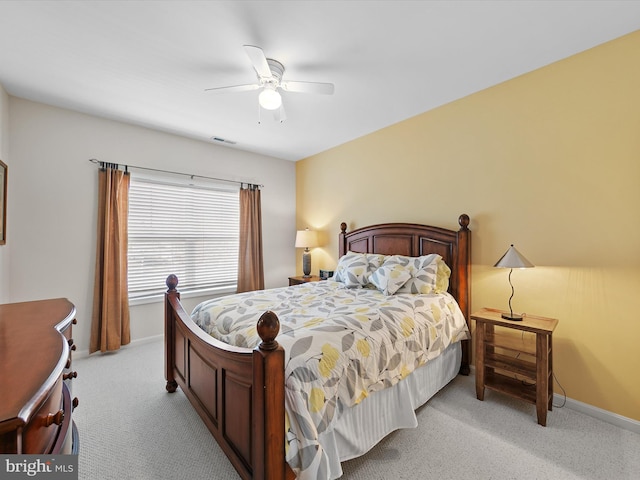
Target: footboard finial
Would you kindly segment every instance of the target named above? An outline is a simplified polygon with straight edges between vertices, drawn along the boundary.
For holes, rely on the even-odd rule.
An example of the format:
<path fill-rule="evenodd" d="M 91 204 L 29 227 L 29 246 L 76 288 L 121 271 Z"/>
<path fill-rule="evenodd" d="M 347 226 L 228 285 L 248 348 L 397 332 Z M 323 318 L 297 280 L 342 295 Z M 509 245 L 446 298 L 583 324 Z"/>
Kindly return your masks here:
<path fill-rule="evenodd" d="M 262 340 L 261 344 L 259 346 L 260 349 L 269 351 L 274 350 L 278 347 L 278 343 L 275 339 L 279 333 L 280 325 L 277 315 L 271 311 L 267 311 L 262 314 L 257 323 L 257 330 L 258 334 Z"/>
<path fill-rule="evenodd" d="M 167 277 L 166 282 L 166 284 L 168 288 L 169 291 L 175 291 L 178 284 L 178 279 L 176 275 L 172 274 L 171 274 Z"/>

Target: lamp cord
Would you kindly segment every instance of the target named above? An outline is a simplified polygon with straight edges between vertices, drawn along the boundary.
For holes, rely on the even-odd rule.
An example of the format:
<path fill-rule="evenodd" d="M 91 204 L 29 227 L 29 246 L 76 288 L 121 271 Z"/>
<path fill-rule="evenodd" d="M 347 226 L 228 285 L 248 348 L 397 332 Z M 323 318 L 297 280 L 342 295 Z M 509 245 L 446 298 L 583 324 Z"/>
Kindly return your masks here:
<path fill-rule="evenodd" d="M 511 275 L 513 270 L 511 267 L 508 277 L 509 283 L 511 287 L 511 295 L 509 299 L 509 304 L 510 314 L 512 318 L 513 316 L 513 312 L 511 304 L 512 299 L 514 295 L 514 288 L 511 281 Z"/>

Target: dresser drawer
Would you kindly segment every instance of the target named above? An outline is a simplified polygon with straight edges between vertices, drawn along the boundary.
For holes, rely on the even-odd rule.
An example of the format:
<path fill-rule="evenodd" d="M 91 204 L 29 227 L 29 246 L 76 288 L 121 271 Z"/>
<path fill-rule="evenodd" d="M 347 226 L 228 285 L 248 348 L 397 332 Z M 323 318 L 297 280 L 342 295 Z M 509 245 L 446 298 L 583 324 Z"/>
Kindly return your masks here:
<path fill-rule="evenodd" d="M 78 454 L 79 448 L 79 438 L 77 432 L 74 428 L 74 423 L 72 420 L 72 412 L 74 408 L 74 402 L 77 402 L 77 398 L 72 402 L 69 390 L 65 382 L 63 385 L 63 409 L 65 413 L 63 422 L 59 429 L 57 437 L 50 454 Z"/>
<path fill-rule="evenodd" d="M 77 373 L 72 368 L 72 353 L 76 350 L 76 346 L 72 337 L 72 325 L 77 324 L 77 320 L 73 319 L 68 325 L 68 326 L 61 330 L 62 335 L 64 336 L 69 346 L 69 353 L 63 374 L 63 379 L 71 395 L 73 390 L 72 385 L 72 380 L 77 377 Z"/>
<path fill-rule="evenodd" d="M 22 454 L 39 454 L 51 452 L 63 424 L 66 416 L 70 417 L 71 412 L 65 412 L 63 408 L 63 381 L 59 377 L 49 396 L 24 428 L 22 438 Z"/>

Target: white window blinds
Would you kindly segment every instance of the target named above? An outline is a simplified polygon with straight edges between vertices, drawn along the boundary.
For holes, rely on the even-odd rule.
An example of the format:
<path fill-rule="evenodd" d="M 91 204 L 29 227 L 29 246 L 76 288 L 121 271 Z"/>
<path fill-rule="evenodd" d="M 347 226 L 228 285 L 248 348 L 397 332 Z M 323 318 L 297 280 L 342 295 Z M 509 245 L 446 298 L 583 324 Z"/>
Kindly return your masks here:
<path fill-rule="evenodd" d="M 166 291 L 165 279 L 171 273 L 178 275 L 180 293 L 207 293 L 223 287 L 235 287 L 237 280 L 239 233 L 239 195 L 237 190 L 164 183 L 144 178 L 137 178 L 132 175 L 129 194 L 128 251 L 128 288 L 130 301 L 154 297 Z"/>

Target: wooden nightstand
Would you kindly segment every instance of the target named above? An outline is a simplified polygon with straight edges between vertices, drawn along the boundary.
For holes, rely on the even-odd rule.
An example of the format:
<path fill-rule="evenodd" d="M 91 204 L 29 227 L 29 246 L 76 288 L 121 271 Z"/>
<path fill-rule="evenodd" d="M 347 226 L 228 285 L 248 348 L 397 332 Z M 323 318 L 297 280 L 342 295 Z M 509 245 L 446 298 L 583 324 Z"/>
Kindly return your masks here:
<path fill-rule="evenodd" d="M 558 323 L 557 319 L 526 315 L 522 321 L 512 321 L 501 318 L 502 311 L 485 308 L 471 315 L 471 319 L 476 321 L 475 341 L 476 391 L 478 400 L 484 400 L 484 387 L 527 401 L 536 405 L 538 423 L 546 427 L 547 411 L 552 411 L 553 389 L 552 334 Z M 535 333 L 535 342 L 526 342 L 523 335 L 515 335 L 508 329 Z"/>
<path fill-rule="evenodd" d="M 289 277 L 289 286 L 297 285 L 310 282 L 314 282 L 319 281 L 321 280 L 319 276 L 313 276 L 313 275 L 308 277 L 300 276 Z"/>

